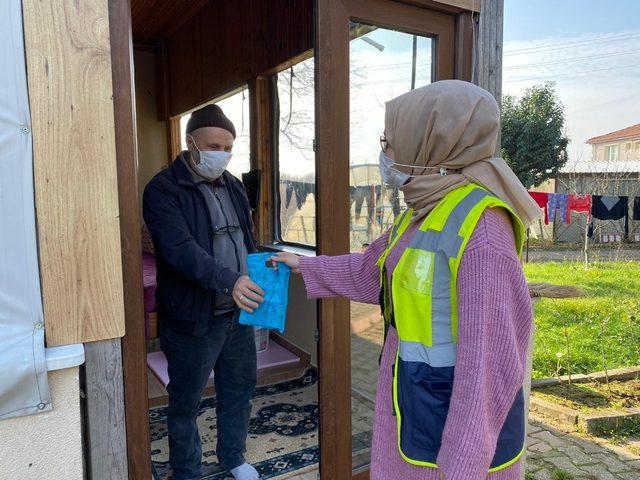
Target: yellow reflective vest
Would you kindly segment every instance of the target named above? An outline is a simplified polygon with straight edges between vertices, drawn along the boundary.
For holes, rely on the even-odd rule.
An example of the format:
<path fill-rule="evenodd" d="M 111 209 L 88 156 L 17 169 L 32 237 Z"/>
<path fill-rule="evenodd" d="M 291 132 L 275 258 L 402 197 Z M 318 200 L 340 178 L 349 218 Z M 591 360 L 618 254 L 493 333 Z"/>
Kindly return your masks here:
<path fill-rule="evenodd" d="M 453 383 L 456 354 L 458 315 L 457 294 L 457 274 L 464 251 L 483 212 L 488 208 L 501 207 L 508 211 L 512 219 L 518 255 L 522 252 L 525 234 L 524 226 L 511 207 L 485 189 L 475 184 L 468 184 L 449 192 L 427 216 L 414 234 L 395 268 L 389 286 L 385 264 L 387 256 L 411 223 L 412 211 L 408 210 L 398 217 L 390 233 L 388 245 L 379 260 L 382 287 L 381 298 L 386 328 L 393 323 L 398 332 L 399 346 L 394 369 L 393 398 L 398 430 L 398 448 L 404 460 L 415 465 L 437 468 L 436 461 L 448 412 Z M 524 450 L 525 432 L 525 418 L 523 392 L 521 388 L 514 400 L 498 438 L 496 450 L 489 472 L 500 470 L 516 462 Z"/>

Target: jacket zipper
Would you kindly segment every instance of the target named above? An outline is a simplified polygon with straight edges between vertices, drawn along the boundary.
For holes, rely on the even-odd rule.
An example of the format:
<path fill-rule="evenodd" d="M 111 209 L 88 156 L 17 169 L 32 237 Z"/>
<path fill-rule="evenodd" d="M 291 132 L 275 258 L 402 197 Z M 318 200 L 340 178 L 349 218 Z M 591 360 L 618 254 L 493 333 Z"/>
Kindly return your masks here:
<path fill-rule="evenodd" d="M 210 237 L 210 247 L 211 257 L 215 259 L 214 250 L 214 228 L 213 223 L 211 219 L 211 212 L 207 204 L 203 193 L 197 187 L 194 189 L 197 193 L 198 197 L 201 201 L 204 206 L 207 213 L 207 220 L 210 228 L 209 231 L 211 232 Z M 215 309 L 217 293 L 215 290 L 212 292 L 211 305 L 211 313 L 215 312 Z"/>
<path fill-rule="evenodd" d="M 233 245 L 236 256 L 237 264 L 239 273 L 242 274 L 242 271 L 240 263 L 240 259 L 237 244 L 235 240 L 228 230 L 227 233 Z M 228 218 L 224 209 L 223 204 L 219 197 L 218 193 L 214 189 L 214 195 L 220 206 L 220 208 L 225 220 L 226 226 L 228 228 L 230 227 Z"/>

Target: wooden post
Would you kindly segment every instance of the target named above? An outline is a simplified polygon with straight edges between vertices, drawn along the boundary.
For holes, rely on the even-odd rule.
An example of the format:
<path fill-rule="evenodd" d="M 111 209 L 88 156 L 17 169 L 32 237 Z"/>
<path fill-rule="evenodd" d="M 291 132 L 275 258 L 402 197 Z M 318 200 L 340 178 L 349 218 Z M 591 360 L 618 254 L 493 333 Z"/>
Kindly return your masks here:
<path fill-rule="evenodd" d="M 273 132 L 274 128 L 272 106 L 272 80 L 268 77 L 260 76 L 249 82 L 250 119 L 251 129 L 251 169 L 257 169 L 261 171 L 260 188 L 260 204 L 257 211 L 257 235 L 259 243 L 264 245 L 272 243 L 274 239 L 274 224 L 272 213 L 275 205 L 274 200 L 276 190 L 280 185 L 272 186 L 272 182 L 275 177 L 273 155 L 274 150 L 273 139 Z"/>
<path fill-rule="evenodd" d="M 137 173 L 137 149 L 133 76 L 133 68 L 130 0 L 109 0 L 109 25 L 111 48 L 111 60 L 114 90 L 113 95 L 120 223 L 126 335 L 121 339 L 122 351 L 121 365 L 123 371 L 119 381 L 124 383 L 124 410 L 126 414 L 126 457 L 128 464 L 128 479 L 151 479 L 150 449 L 145 332 L 142 274 L 141 229 Z M 114 346 L 111 351 L 120 358 L 120 353 Z M 105 476 L 96 478 L 121 478 Z"/>
<path fill-rule="evenodd" d="M 504 0 L 482 0 L 479 18 L 475 64 L 473 71 L 475 83 L 493 94 L 497 102 L 501 106 L 502 84 L 503 25 L 503 12 Z M 500 153 L 500 136 L 499 134 L 496 150 Z"/>
<path fill-rule="evenodd" d="M 588 250 L 588 235 L 589 229 L 588 214 L 585 218 L 585 223 L 586 223 L 585 227 L 584 242 L 584 256 L 585 268 L 587 268 L 589 263 Z"/>
<path fill-rule="evenodd" d="M 122 362 L 120 339 L 113 339 L 93 342 L 85 344 L 84 389 L 86 398 L 85 403 L 86 462 L 87 478 L 91 480 L 128 480 L 127 454 Z"/>
<path fill-rule="evenodd" d="M 349 187 L 349 169 L 348 165 L 349 137 L 349 15 L 343 2 L 334 0 L 316 0 L 316 100 L 315 105 L 317 150 L 316 155 L 316 235 L 317 253 L 330 255 L 343 254 L 349 251 L 349 198 L 347 194 Z M 352 478 L 351 427 L 351 367 L 350 356 L 351 338 L 349 325 L 350 305 L 346 299 L 337 299 L 318 300 L 318 318 L 320 341 L 318 350 L 319 366 L 320 452 L 320 474 L 322 479 L 343 480 Z"/>

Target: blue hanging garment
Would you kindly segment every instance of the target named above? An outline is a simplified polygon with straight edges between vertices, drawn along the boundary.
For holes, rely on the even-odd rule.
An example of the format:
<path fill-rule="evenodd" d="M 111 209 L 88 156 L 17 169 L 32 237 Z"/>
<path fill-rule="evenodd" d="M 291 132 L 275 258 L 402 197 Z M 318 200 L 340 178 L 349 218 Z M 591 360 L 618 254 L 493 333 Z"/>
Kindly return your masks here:
<path fill-rule="evenodd" d="M 265 291 L 264 302 L 252 314 L 242 310 L 238 321 L 242 324 L 271 329 L 275 329 L 282 333 L 284 332 L 285 322 L 288 300 L 289 279 L 291 270 L 287 265 L 279 263 L 277 270 L 267 264 L 274 253 L 259 253 L 247 255 L 248 276 Z"/>

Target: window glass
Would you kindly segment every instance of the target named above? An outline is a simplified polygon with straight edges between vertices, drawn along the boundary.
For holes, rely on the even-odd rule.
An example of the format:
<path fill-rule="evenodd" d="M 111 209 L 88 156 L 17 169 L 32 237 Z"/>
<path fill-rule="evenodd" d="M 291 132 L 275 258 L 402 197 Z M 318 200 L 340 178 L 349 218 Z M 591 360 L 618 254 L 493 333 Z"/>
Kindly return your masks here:
<path fill-rule="evenodd" d="M 281 241 L 311 246 L 316 245 L 315 224 L 315 155 L 313 144 L 315 133 L 314 102 L 315 94 L 314 71 L 314 58 L 309 58 L 278 74 L 277 80 L 278 132 L 278 167 L 279 209 L 278 236 Z"/>
<path fill-rule="evenodd" d="M 227 170 L 241 180 L 241 174 L 250 171 L 250 138 L 249 105 L 248 90 L 244 87 L 242 90 L 219 101 L 209 102 L 219 106 L 234 125 L 236 132 L 236 137 L 233 147 L 233 155 Z M 191 114 L 187 114 L 180 117 L 181 139 L 181 146 L 182 150 L 187 150 L 186 139 L 186 126 Z"/>
<path fill-rule="evenodd" d="M 618 145 L 610 145 L 605 147 L 605 158 L 609 161 L 616 161 L 618 158 Z"/>
<path fill-rule="evenodd" d="M 383 186 L 379 170 L 380 138 L 384 131 L 385 102 L 411 90 L 432 83 L 432 39 L 357 23 L 352 25 L 353 36 L 350 45 L 350 176 L 351 222 L 350 243 L 352 252 L 360 251 L 392 226 L 396 216 L 406 208 L 400 191 Z M 373 413 L 383 336 L 383 324 L 379 306 L 351 302 L 352 350 L 352 425 L 353 467 L 358 468 L 370 463 Z"/>

